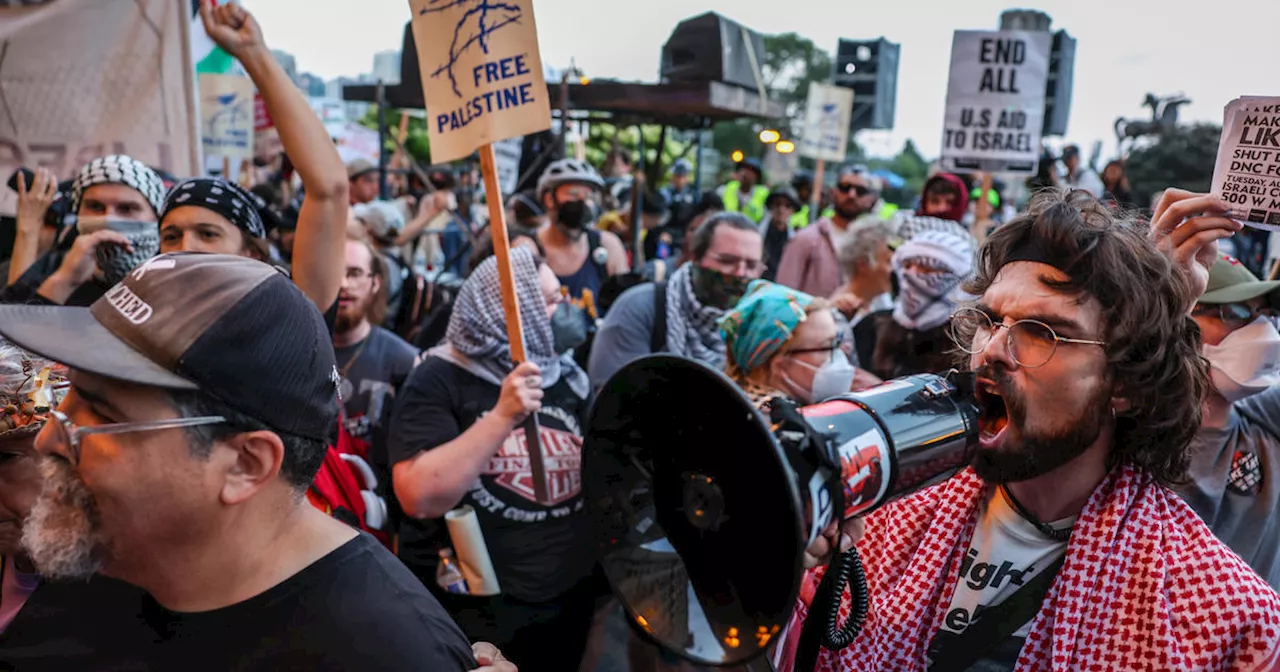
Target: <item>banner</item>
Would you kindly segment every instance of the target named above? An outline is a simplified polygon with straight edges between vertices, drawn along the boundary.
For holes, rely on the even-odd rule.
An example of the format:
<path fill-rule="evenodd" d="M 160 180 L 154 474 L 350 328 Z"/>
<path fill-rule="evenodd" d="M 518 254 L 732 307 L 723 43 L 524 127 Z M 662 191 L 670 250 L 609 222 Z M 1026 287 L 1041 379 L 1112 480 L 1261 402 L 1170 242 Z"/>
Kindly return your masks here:
<path fill-rule="evenodd" d="M 377 164 L 380 158 L 379 143 L 379 136 L 377 131 L 353 122 L 342 122 L 339 129 L 329 128 L 336 142 L 339 155 L 344 163 L 349 163 L 358 158 L 363 158 Z"/>
<path fill-rule="evenodd" d="M 1051 41 L 1051 33 L 1024 31 L 956 31 L 954 35 L 941 156 L 942 169 L 949 171 L 1034 174 L 1038 165 Z"/>
<path fill-rule="evenodd" d="M 545 130 L 551 126 L 548 93 L 539 52 L 532 0 L 507 0 L 498 4 L 487 0 L 410 0 L 413 32 L 417 47 L 426 105 L 432 163 L 442 163 L 465 157 L 482 145 Z"/>
<path fill-rule="evenodd" d="M 99 0 L 87 3 L 74 0 L 54 0 L 31 7 L 0 6 L 0 41 L 4 42 L 0 87 L 5 102 L 0 107 L 0 184 L 19 167 L 46 167 L 65 180 L 90 160 L 107 154 L 122 153 L 181 176 L 199 174 L 199 134 L 195 112 L 196 93 L 188 34 L 191 0 Z M 0 213 L 12 213 L 16 204 L 16 192 L 0 186 Z"/>
<path fill-rule="evenodd" d="M 235 162 L 253 158 L 255 122 L 255 87 L 249 78 L 231 75 L 199 74 L 202 147 L 205 157 L 226 157 Z"/>
<path fill-rule="evenodd" d="M 797 152 L 802 156 L 830 162 L 841 162 L 845 160 L 854 96 L 853 89 L 840 86 L 811 82 L 808 94 L 804 126 Z"/>
<path fill-rule="evenodd" d="M 253 157 L 267 164 L 283 151 L 283 147 L 279 137 L 279 134 L 262 98 L 261 94 L 254 94 L 254 146 Z"/>
<path fill-rule="evenodd" d="M 1224 109 L 1224 120 L 1211 191 L 1231 205 L 1231 217 L 1252 227 L 1280 232 L 1280 97 L 1245 96 L 1232 101 Z"/>

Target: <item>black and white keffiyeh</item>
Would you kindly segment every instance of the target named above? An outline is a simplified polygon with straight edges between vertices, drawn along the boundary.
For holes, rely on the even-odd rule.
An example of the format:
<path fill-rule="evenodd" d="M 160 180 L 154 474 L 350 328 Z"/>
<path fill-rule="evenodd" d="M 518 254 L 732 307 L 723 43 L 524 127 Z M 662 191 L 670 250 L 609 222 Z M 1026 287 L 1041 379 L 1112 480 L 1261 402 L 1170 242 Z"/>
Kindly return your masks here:
<path fill-rule="evenodd" d="M 941 230 L 919 232 L 900 247 L 892 257 L 892 266 L 898 277 L 900 294 L 895 302 L 893 318 L 900 325 L 911 330 L 926 331 L 946 323 L 959 302 L 969 298 L 960 285 L 972 273 L 974 252 L 971 237 Z"/>
<path fill-rule="evenodd" d="M 175 185 L 164 202 L 160 218 L 161 222 L 168 213 L 181 207 L 192 206 L 202 207 L 222 215 L 252 238 L 265 238 L 267 234 L 264 223 L 253 195 L 237 184 L 219 179 L 202 177 L 189 179 Z"/>
<path fill-rule="evenodd" d="M 438 348 L 431 352 L 466 368 L 482 378 L 499 385 L 515 367 L 511 354 L 502 299 L 496 257 L 491 257 L 473 271 L 457 295 L 444 341 L 466 359 L 450 357 L 448 352 Z M 527 357 L 540 368 L 544 389 L 552 386 L 563 377 L 575 394 L 585 399 L 590 391 L 589 379 L 570 354 L 556 354 L 550 320 L 541 290 L 537 263 L 531 251 L 521 247 L 512 247 L 510 254 Z"/>
<path fill-rule="evenodd" d="M 691 264 L 684 264 L 669 277 L 666 301 L 667 325 L 667 349 L 672 354 L 688 357 L 720 369 L 725 365 L 725 344 L 718 324 L 726 311 L 713 307 L 701 305 L 693 291 Z"/>
<path fill-rule="evenodd" d="M 81 169 L 73 181 L 69 206 L 69 213 L 77 213 L 84 193 L 89 187 L 101 184 L 121 184 L 131 187 L 143 195 L 152 206 L 157 215 L 161 212 L 165 196 L 165 188 L 162 178 L 153 170 L 134 158 L 124 155 L 109 155 L 93 159 Z"/>

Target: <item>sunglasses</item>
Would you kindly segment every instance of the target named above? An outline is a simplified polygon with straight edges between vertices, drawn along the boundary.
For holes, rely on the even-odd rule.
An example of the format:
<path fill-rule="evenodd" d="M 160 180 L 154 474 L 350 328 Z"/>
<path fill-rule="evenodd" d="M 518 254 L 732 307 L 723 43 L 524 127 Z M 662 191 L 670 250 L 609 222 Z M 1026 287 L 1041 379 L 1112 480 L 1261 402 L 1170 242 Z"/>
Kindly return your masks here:
<path fill-rule="evenodd" d="M 873 192 L 871 189 L 865 186 L 845 183 L 840 183 L 835 186 L 835 189 L 842 194 L 847 194 L 851 191 L 858 197 L 863 197 Z"/>
<path fill-rule="evenodd" d="M 1276 318 L 1276 311 L 1268 307 L 1262 307 L 1255 309 L 1245 304 L 1234 303 L 1232 304 L 1199 304 L 1193 309 L 1192 314 L 1199 316 L 1216 317 L 1229 327 L 1234 329 L 1247 325 L 1260 316 Z"/>

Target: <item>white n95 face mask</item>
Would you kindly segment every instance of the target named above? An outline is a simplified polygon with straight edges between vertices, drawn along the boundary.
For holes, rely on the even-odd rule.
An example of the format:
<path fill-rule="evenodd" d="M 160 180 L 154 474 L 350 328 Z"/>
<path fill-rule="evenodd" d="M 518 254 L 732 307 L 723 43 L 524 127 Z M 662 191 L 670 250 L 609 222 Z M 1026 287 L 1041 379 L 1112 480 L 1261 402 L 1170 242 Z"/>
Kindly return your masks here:
<path fill-rule="evenodd" d="M 1219 394 L 1233 403 L 1280 383 L 1280 333 L 1269 318 L 1259 317 L 1251 323 L 1232 332 L 1217 345 L 1203 345 L 1203 354 L 1210 363 L 1212 381 Z"/>

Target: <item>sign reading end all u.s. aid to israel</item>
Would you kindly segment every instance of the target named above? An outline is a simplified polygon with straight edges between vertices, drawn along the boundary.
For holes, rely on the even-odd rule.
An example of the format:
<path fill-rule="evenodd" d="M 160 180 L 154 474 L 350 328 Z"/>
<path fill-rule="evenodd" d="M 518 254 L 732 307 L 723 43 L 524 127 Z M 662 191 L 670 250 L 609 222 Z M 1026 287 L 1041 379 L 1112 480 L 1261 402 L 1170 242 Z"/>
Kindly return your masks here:
<path fill-rule="evenodd" d="M 432 162 L 441 163 L 465 157 L 483 145 L 544 130 L 551 126 L 550 106 L 540 58 L 532 0 L 409 0 L 425 98 Z"/>
<path fill-rule="evenodd" d="M 1047 77 L 1052 38 L 1049 32 L 1013 31 L 961 31 L 954 33 L 941 157 L 942 169 L 955 172 L 1035 173 L 1040 153 Z"/>

